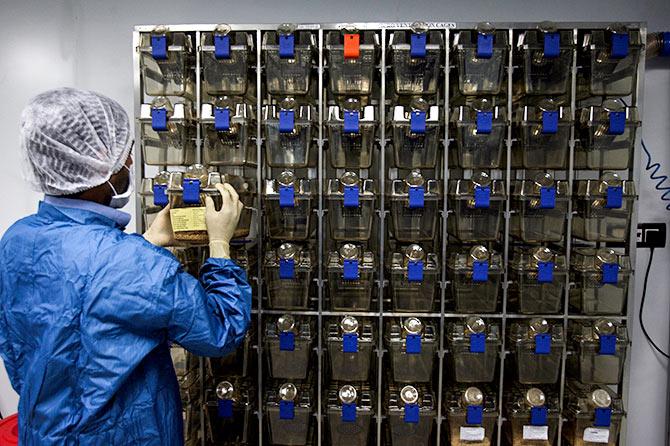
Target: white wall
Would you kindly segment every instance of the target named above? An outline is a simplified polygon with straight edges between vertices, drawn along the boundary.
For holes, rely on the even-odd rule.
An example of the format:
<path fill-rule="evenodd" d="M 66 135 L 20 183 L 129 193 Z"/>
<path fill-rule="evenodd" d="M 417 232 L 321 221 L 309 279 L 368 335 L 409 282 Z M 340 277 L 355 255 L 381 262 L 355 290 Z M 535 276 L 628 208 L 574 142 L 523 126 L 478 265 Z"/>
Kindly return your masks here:
<path fill-rule="evenodd" d="M 20 109 L 30 94 L 56 85 L 73 83 L 79 87 L 93 89 L 117 99 L 132 114 L 133 99 L 131 38 L 133 25 L 167 23 L 252 23 L 441 20 L 448 21 L 617 21 L 646 21 L 650 31 L 670 29 L 670 2 L 666 0 L 567 0 L 557 1 L 491 0 L 373 1 L 349 0 L 313 1 L 300 0 L 226 1 L 114 0 L 74 0 L 67 2 L 53 0 L 49 2 L 24 1 L 3 10 L 0 17 L 1 55 L 8 51 L 21 71 L 5 68 L 0 76 L 0 86 L 11 93 L 0 110 L 0 127 L 6 137 L 4 162 L 0 165 L 0 173 L 17 181 L 16 192 L 10 205 L 5 204 L 0 215 L 0 232 L 13 221 L 34 208 L 35 196 L 21 188 L 16 171 L 16 123 Z M 662 445 L 665 439 L 667 384 L 667 361 L 662 361 L 650 350 L 636 323 L 633 335 L 634 341 L 628 440 L 629 445 Z M 655 161 L 661 163 L 663 171 L 670 174 L 670 128 L 667 124 L 670 113 L 670 62 L 649 64 L 645 98 L 644 137 Z M 668 324 L 670 308 L 667 290 L 670 286 L 667 249 L 656 252 L 645 319 L 649 330 L 667 352 L 669 339 Z M 670 214 L 665 208 L 647 175 L 642 174 L 640 220 L 668 222 Z M 637 268 L 639 291 L 647 258 L 646 252 L 640 250 Z M 0 409 L 12 403 L 7 390 L 0 381 Z M 33 33 L 46 28 L 49 39 L 40 39 Z M 34 48 L 38 43 L 43 45 L 39 52 Z M 7 57 L 0 57 L 4 65 Z"/>
<path fill-rule="evenodd" d="M 29 190 L 23 181 L 20 166 L 18 129 L 21 110 L 31 96 L 50 88 L 74 85 L 75 71 L 75 50 L 74 7 L 73 2 L 17 2 L 10 7 L 6 2 L 0 2 L 0 74 L 0 134 L 3 138 L 0 160 L 0 177 L 5 185 L 0 214 L 0 234 L 4 232 L 14 221 L 35 211 L 39 195 Z M 5 415 L 15 412 L 18 398 L 10 388 L 4 368 L 0 366 L 0 412 Z"/>

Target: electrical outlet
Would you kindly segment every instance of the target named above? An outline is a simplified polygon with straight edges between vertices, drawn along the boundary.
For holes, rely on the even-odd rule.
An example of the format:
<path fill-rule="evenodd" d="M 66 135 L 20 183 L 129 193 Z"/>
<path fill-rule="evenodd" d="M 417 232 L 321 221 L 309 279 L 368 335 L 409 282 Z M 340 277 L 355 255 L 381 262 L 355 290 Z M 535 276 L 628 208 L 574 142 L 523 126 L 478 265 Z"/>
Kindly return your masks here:
<path fill-rule="evenodd" d="M 637 248 L 665 248 L 666 244 L 666 223 L 639 223 L 637 229 Z"/>

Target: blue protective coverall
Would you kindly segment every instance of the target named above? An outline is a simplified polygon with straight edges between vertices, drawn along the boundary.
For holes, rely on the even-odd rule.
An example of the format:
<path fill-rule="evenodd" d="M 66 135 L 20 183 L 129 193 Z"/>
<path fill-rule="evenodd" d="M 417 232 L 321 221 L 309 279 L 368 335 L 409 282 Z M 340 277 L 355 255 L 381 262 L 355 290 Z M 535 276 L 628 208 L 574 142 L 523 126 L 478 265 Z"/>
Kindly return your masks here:
<path fill-rule="evenodd" d="M 201 282 L 182 270 L 176 258 L 166 250 L 152 245 L 139 235 L 124 233 L 119 225 L 106 216 L 87 210 L 57 206 L 42 202 L 36 214 L 20 220 L 7 231 L 0 243 L 0 350 L 13 386 L 19 394 L 19 432 L 21 445 L 176 445 L 184 443 L 179 390 L 169 351 L 169 341 L 176 342 L 197 355 L 222 356 L 232 351 L 243 339 L 250 320 L 251 292 L 244 271 L 230 259 L 208 259 L 201 269 Z"/>

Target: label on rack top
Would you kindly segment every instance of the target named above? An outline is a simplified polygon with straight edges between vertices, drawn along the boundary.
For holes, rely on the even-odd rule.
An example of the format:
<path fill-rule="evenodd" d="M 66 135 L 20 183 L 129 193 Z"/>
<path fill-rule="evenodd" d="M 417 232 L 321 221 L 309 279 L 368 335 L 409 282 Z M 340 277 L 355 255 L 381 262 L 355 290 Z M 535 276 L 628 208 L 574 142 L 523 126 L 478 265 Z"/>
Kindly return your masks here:
<path fill-rule="evenodd" d="M 407 423 L 417 424 L 419 421 L 419 408 L 418 404 L 405 404 L 404 409 L 404 422 Z"/>
<path fill-rule="evenodd" d="M 426 47 L 427 33 L 412 33 L 410 40 L 410 56 L 413 58 L 426 58 Z"/>
<path fill-rule="evenodd" d="M 354 403 L 342 403 L 341 420 L 344 422 L 355 422 L 357 414 L 357 405 Z"/>
<path fill-rule="evenodd" d="M 466 409 L 466 424 L 471 425 L 481 425 L 483 417 L 483 405 L 468 405 Z"/>
<path fill-rule="evenodd" d="M 611 38 L 611 57 L 615 59 L 621 59 L 627 57 L 629 53 L 629 33 L 612 33 Z"/>
<path fill-rule="evenodd" d="M 486 34 L 478 33 L 477 40 L 477 58 L 483 58 L 488 59 L 492 57 L 493 52 L 494 34 Z"/>
<path fill-rule="evenodd" d="M 493 111 L 477 111 L 476 118 L 476 130 L 477 134 L 490 134 L 492 130 L 493 118 Z"/>
<path fill-rule="evenodd" d="M 167 52 L 168 47 L 167 46 L 167 36 L 163 35 L 156 36 L 151 36 L 151 47 L 152 57 L 157 60 L 164 60 L 168 59 Z"/>
<path fill-rule="evenodd" d="M 294 42 L 295 42 L 293 34 L 289 34 L 285 35 L 280 33 L 279 38 L 279 54 L 280 58 L 291 59 L 295 57 L 294 48 Z"/>
<path fill-rule="evenodd" d="M 560 34 L 557 32 L 548 32 L 544 34 L 544 58 L 557 58 L 560 54 Z"/>
<path fill-rule="evenodd" d="M 231 55 L 231 49 L 230 36 L 226 35 L 214 34 L 214 43 L 215 49 L 214 54 L 216 59 L 230 59 Z"/>
<path fill-rule="evenodd" d="M 295 351 L 295 334 L 290 331 L 283 331 L 279 333 L 279 345 L 280 351 Z"/>
<path fill-rule="evenodd" d="M 420 354 L 422 349 L 421 340 L 421 335 L 417 334 L 408 334 L 406 338 L 406 354 Z"/>
<path fill-rule="evenodd" d="M 293 420 L 295 417 L 295 409 L 293 401 L 288 401 L 280 400 L 279 403 L 279 411 L 280 419 L 285 420 Z"/>
<path fill-rule="evenodd" d="M 410 115 L 410 132 L 417 134 L 425 134 L 426 130 L 426 111 L 412 111 Z"/>
<path fill-rule="evenodd" d="M 424 274 L 424 262 L 421 260 L 412 260 L 408 262 L 407 277 L 408 282 L 422 282 Z"/>

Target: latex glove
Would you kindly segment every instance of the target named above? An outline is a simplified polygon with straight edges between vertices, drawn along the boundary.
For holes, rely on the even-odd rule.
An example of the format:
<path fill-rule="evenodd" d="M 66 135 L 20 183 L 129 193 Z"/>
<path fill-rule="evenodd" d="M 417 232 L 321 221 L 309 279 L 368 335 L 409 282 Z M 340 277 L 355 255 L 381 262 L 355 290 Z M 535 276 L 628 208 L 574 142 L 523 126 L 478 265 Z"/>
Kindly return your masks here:
<path fill-rule="evenodd" d="M 155 245 L 162 247 L 173 246 L 177 244 L 175 240 L 170 217 L 170 206 L 168 203 L 157 215 L 154 221 L 148 229 L 143 235 L 146 240 Z"/>
<path fill-rule="evenodd" d="M 230 242 L 233 237 L 238 224 L 241 213 L 244 206 L 235 190 L 231 185 L 226 183 L 214 185 L 222 196 L 222 205 L 220 210 L 216 211 L 213 199 L 208 195 L 205 200 L 206 208 L 205 216 L 210 248 L 210 257 L 225 258 L 230 258 Z"/>

